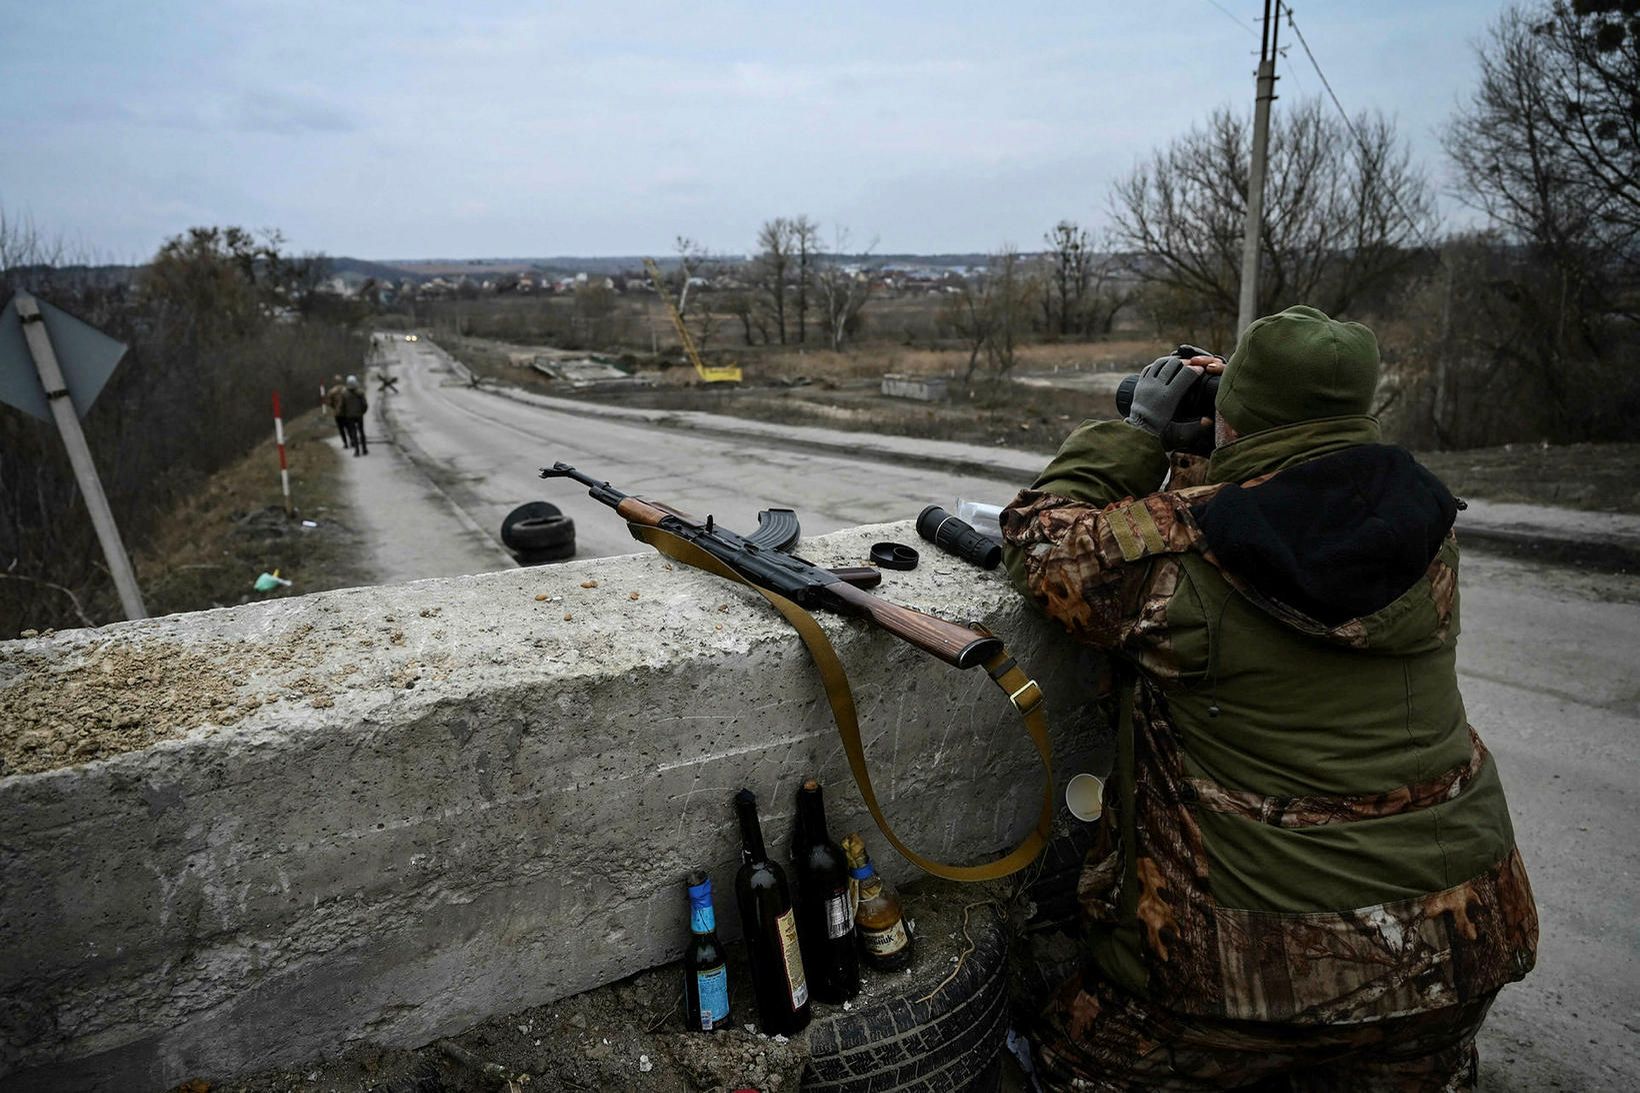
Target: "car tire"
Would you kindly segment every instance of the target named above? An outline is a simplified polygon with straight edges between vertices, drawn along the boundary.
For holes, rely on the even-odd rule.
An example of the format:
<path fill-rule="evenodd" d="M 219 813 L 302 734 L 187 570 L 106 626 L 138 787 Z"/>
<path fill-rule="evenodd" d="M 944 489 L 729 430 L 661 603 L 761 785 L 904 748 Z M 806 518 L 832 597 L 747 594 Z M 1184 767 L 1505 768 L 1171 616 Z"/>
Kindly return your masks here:
<path fill-rule="evenodd" d="M 513 550 L 518 548 L 511 538 L 514 526 L 524 520 L 562 515 L 561 510 L 554 504 L 542 501 L 534 501 L 517 507 L 506 516 L 501 526 L 501 541 Z"/>
<path fill-rule="evenodd" d="M 532 566 L 570 560 L 575 556 L 576 550 L 573 540 L 557 546 L 534 550 L 519 550 L 514 552 L 514 556 L 520 566 Z"/>
<path fill-rule="evenodd" d="M 566 545 L 573 547 L 575 534 L 573 520 L 560 515 L 530 518 L 517 522 L 511 530 L 511 546 L 516 551 L 530 553 L 561 548 Z"/>
<path fill-rule="evenodd" d="M 974 944 L 950 982 L 940 986 L 953 969 L 934 945 L 922 943 L 911 971 L 887 998 L 877 998 L 851 1012 L 836 1010 L 813 1021 L 809 1034 L 811 1057 L 801 1087 L 813 1093 L 945 1093 L 956 1090 L 985 1093 L 996 1090 L 1002 1069 L 995 1064 L 1004 1047 L 1009 1016 L 1008 982 L 1010 937 L 1008 919 L 994 903 L 975 908 L 966 929 Z"/>

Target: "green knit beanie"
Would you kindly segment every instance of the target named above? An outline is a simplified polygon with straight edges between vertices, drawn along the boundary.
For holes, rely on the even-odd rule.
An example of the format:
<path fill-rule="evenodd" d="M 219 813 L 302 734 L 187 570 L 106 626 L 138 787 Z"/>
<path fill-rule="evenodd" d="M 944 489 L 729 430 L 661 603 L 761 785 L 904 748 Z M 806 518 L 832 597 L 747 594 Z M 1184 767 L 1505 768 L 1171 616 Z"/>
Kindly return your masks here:
<path fill-rule="evenodd" d="M 1379 353 L 1375 335 L 1359 323 L 1335 321 L 1317 309 L 1300 305 L 1254 321 L 1245 331 L 1227 365 L 1216 398 L 1216 408 L 1232 428 L 1244 435 L 1307 420 L 1369 414 L 1379 373 Z"/>

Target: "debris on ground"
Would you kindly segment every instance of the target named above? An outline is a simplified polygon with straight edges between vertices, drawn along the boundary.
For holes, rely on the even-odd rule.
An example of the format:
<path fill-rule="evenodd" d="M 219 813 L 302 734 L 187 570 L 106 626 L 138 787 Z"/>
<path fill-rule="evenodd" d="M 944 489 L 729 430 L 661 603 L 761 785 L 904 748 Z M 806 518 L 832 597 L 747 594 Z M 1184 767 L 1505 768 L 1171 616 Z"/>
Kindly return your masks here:
<path fill-rule="evenodd" d="M 708 1035 L 684 1029 L 679 965 L 662 966 L 578 995 L 484 1021 L 456 1035 L 410 1050 L 364 1045 L 332 1059 L 212 1085 L 212 1093 L 284 1093 L 309 1085 L 323 1091 L 387 1090 L 514 1091 L 540 1090 L 635 1091 L 642 1093 L 716 1093 L 749 1088 L 765 1093 L 798 1093 L 809 1058 L 809 1034 L 766 1036 L 757 1031 L 755 1006 L 742 945 L 728 944 L 732 1024 Z M 847 1008 L 853 1015 L 944 977 L 951 957 L 963 947 L 963 904 L 971 897 L 970 888 L 932 880 L 908 888 L 906 898 L 918 904 L 926 933 L 919 935 L 915 987 L 900 976 L 864 972 L 861 992 L 846 1008 L 815 1003 L 813 1030 L 830 1015 Z M 1007 886 L 979 886 L 1000 896 Z"/>

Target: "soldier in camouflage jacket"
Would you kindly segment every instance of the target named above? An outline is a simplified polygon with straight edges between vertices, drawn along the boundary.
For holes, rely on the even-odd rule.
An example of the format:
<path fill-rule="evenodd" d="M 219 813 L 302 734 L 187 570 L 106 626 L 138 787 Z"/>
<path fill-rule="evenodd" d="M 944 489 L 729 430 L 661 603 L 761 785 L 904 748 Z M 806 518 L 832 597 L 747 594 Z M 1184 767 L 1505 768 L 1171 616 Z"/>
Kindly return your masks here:
<path fill-rule="evenodd" d="M 1464 1089 L 1474 1081 L 1474 1036 L 1497 989 L 1527 973 L 1536 958 L 1537 918 L 1494 761 L 1466 719 L 1455 676 L 1458 549 L 1451 530 L 1459 503 L 1405 451 L 1379 442 L 1378 422 L 1367 415 L 1379 368 L 1376 341 L 1366 328 L 1296 307 L 1252 325 L 1229 362 L 1194 362 L 1224 374 L 1217 398 L 1219 444 L 1208 459 L 1166 454 L 1157 435 L 1193 375 L 1176 362 L 1147 368 L 1129 421 L 1088 422 L 1074 432 L 1036 482 L 1004 511 L 1005 555 L 1013 582 L 1080 641 L 1110 652 L 1118 680 L 1117 761 L 1079 891 L 1090 930 L 1088 963 L 1047 1008 L 1038 1032 L 1038 1066 L 1050 1087 L 1084 1089 L 1221 1089 L 1278 1079 L 1297 1089 Z"/>

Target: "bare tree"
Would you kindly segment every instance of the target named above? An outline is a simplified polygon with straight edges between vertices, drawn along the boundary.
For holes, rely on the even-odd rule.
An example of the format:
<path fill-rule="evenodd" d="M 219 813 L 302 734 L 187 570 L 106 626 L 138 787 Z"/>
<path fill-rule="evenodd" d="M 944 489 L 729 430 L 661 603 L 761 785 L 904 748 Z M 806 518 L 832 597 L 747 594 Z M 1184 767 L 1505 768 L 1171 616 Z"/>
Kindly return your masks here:
<path fill-rule="evenodd" d="M 1407 264 L 1436 225 L 1429 185 L 1389 120 L 1376 113 L 1362 113 L 1348 125 L 1328 114 L 1319 100 L 1309 99 L 1282 114 L 1272 129 L 1261 233 L 1260 314 L 1300 301 L 1342 312 L 1361 296 L 1383 289 Z M 1171 143 L 1115 185 L 1112 198 L 1113 244 L 1132 255 L 1131 269 L 1139 278 L 1196 299 L 1230 325 L 1238 310 L 1240 263 L 1248 172 L 1249 122 L 1244 116 L 1221 108 L 1203 125 Z"/>
<path fill-rule="evenodd" d="M 709 305 L 703 303 L 690 311 L 691 287 L 695 281 L 709 279 L 716 263 L 706 248 L 692 238 L 680 235 L 675 238 L 674 250 L 678 257 L 677 293 L 675 301 L 679 315 L 686 324 L 693 321 L 693 336 L 698 349 L 705 350 L 716 330 L 716 320 Z M 700 293 L 695 293 L 696 301 L 700 302 Z"/>
<path fill-rule="evenodd" d="M 949 293 L 942 308 L 942 321 L 961 340 L 969 355 L 963 381 L 970 390 L 982 356 L 991 342 L 995 314 L 992 307 L 990 278 L 982 274 L 974 277 L 964 277 L 953 287 L 955 291 Z"/>
<path fill-rule="evenodd" d="M 764 303 L 772 315 L 780 344 L 787 343 L 787 324 L 786 320 L 788 281 L 794 244 L 793 223 L 784 217 L 777 217 L 764 223 L 759 231 L 757 240 L 756 279 Z"/>
<path fill-rule="evenodd" d="M 1640 82 L 1640 42 L 1629 5 L 1599 0 L 1580 0 L 1576 3 L 1509 9 L 1500 17 L 1480 51 L 1481 81 L 1473 97 L 1447 130 L 1445 145 L 1464 185 L 1462 196 L 1521 241 L 1538 245 L 1569 266 L 1597 265 L 1593 272 L 1635 280 L 1640 259 Z"/>
<path fill-rule="evenodd" d="M 818 264 L 815 274 L 815 283 L 820 302 L 825 331 L 831 350 L 841 350 L 849 337 L 859 326 L 861 314 L 873 289 L 874 281 L 870 271 L 859 265 L 849 265 L 842 261 L 848 246 L 849 233 L 847 228 L 835 228 L 830 254 Z M 865 258 L 875 246 L 875 241 L 859 255 Z"/>
<path fill-rule="evenodd" d="M 1044 236 L 1050 268 L 1050 291 L 1042 294 L 1046 322 L 1050 331 L 1064 338 L 1081 329 L 1082 314 L 1090 284 L 1094 259 L 1088 233 L 1073 221 L 1061 220 Z"/>
<path fill-rule="evenodd" d="M 998 380 L 1005 378 L 1015 365 L 1017 346 L 1028 331 L 1029 316 L 1035 304 L 1039 286 L 1016 249 L 1009 244 L 992 256 L 988 268 L 987 277 L 990 282 L 989 299 L 991 315 L 987 353 L 993 377 Z"/>
<path fill-rule="evenodd" d="M 795 297 L 797 325 L 796 336 L 800 344 L 805 342 L 810 306 L 810 293 L 819 246 L 819 225 L 803 214 L 791 221 L 791 235 L 796 253 L 796 270 Z"/>
<path fill-rule="evenodd" d="M 1640 408 L 1640 383 L 1631 362 L 1640 344 L 1640 55 L 1632 6 L 1606 0 L 1581 0 L 1508 9 L 1479 48 L 1480 78 L 1476 91 L 1448 128 L 1444 142 L 1461 184 L 1460 197 L 1489 216 L 1500 238 L 1468 245 L 1456 292 L 1485 290 L 1459 316 L 1488 312 L 1493 318 L 1475 329 L 1471 354 L 1491 363 L 1495 390 L 1519 390 L 1523 411 L 1511 428 L 1487 440 L 1540 436 L 1570 440 L 1626 437 Z M 1436 417 L 1435 427 L 1463 443 L 1474 435 Z M 1444 382 L 1434 383 L 1438 398 L 1451 389 L 1451 366 Z M 1470 287 L 1462 276 L 1472 271 L 1482 282 Z"/>
<path fill-rule="evenodd" d="M 970 354 L 963 379 L 971 394 L 983 353 L 987 373 L 993 382 L 1004 380 L 1017 362 L 1017 348 L 1029 333 L 1032 313 L 1049 287 L 1053 274 L 1042 275 L 1010 245 L 992 255 L 984 272 L 961 280 L 942 308 L 942 323 L 960 338 Z"/>

